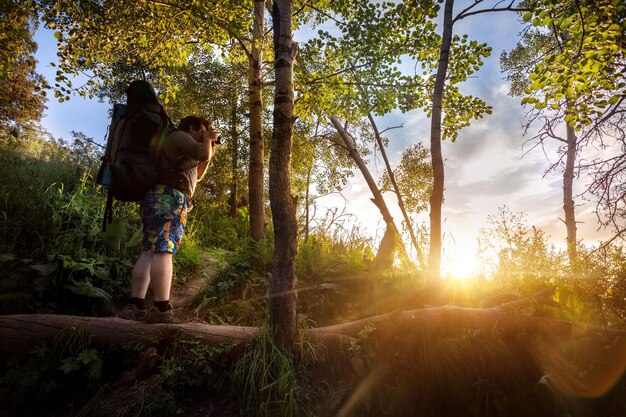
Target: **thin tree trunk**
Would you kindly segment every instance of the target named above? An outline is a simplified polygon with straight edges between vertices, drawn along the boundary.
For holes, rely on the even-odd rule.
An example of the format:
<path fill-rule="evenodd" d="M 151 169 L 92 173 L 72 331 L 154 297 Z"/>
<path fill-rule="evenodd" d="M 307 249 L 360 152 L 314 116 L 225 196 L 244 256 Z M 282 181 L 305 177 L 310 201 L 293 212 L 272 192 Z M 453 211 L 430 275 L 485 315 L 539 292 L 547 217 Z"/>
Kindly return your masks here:
<path fill-rule="evenodd" d="M 575 206 L 573 198 L 573 192 L 574 170 L 576 155 L 577 141 L 574 128 L 567 125 L 567 142 L 566 163 L 563 175 L 563 206 L 565 219 L 565 223 L 567 231 L 567 245 L 570 264 L 572 271 L 577 271 L 577 231 L 575 215 Z"/>
<path fill-rule="evenodd" d="M 231 194 L 229 200 L 229 214 L 231 217 L 235 217 L 237 213 L 238 197 L 238 176 L 239 154 L 239 139 L 237 129 L 237 115 L 238 111 L 237 100 L 237 95 L 233 90 L 233 94 L 231 108 L 231 124 L 230 129 L 232 158 L 231 169 L 232 182 L 231 183 Z"/>
<path fill-rule="evenodd" d="M 452 37 L 452 20 L 454 0 L 446 0 L 444 12 L 443 32 L 442 37 L 437 71 L 433 95 L 433 104 L 431 122 L 431 154 L 433 174 L 433 189 L 430 200 L 430 237 L 429 260 L 429 276 L 432 281 L 438 281 L 440 276 L 442 241 L 441 231 L 443 195 L 444 191 L 444 166 L 441 147 L 442 135 L 442 109 L 443 95 L 449 59 L 449 54 Z"/>
<path fill-rule="evenodd" d="M 265 5 L 265 0 L 254 0 L 254 14 L 252 32 L 252 44 L 249 57 L 248 77 L 249 93 L 250 129 L 250 153 L 248 186 L 249 192 L 250 236 L 253 241 L 259 241 L 265 238 L 264 182 L 264 148 L 263 125 L 263 108 L 262 93 L 261 70 Z"/>
<path fill-rule="evenodd" d="M 349 135 L 335 116 L 330 116 L 330 120 L 344 142 L 344 146 L 350 156 L 356 163 L 373 195 L 372 201 L 378 208 L 386 224 L 386 230 L 373 263 L 375 269 L 384 269 L 390 267 L 393 260 L 393 253 L 397 243 L 400 243 L 402 253 L 406 255 L 406 250 L 401 239 L 397 239 L 399 233 L 381 192 L 355 146 L 353 139 Z"/>
<path fill-rule="evenodd" d="M 370 112 L 368 117 L 373 128 L 378 145 L 384 160 L 389 177 L 397 197 L 398 205 L 404 218 L 408 230 L 414 247 L 415 247 L 420 266 L 424 267 L 425 265 L 422 251 L 417 241 L 411 221 L 406 211 L 401 193 L 398 186 L 392 169 L 385 151 L 381 137 L 376 124 Z"/>
<path fill-rule="evenodd" d="M 305 201 L 305 215 L 304 236 L 304 240 L 308 241 L 310 230 L 310 189 L 311 181 L 313 166 L 313 159 L 307 168 L 306 182 Z"/>
<path fill-rule="evenodd" d="M 374 132 L 377 143 L 386 166 L 386 168 L 395 191 L 397 198 L 399 207 L 402 213 L 413 244 L 416 250 L 420 266 L 424 266 L 423 254 L 415 236 L 411 221 L 405 209 L 402 196 L 395 180 L 395 176 L 392 169 L 386 154 L 379 131 L 371 112 L 367 115 Z M 367 92 L 360 83 L 360 81 L 355 73 L 353 72 L 359 88 L 362 93 L 365 100 L 369 106 L 369 98 Z M 398 237 L 400 237 L 399 230 L 395 228 L 398 233 Z M 387 236 L 387 232 L 383 239 L 383 242 Z"/>
<path fill-rule="evenodd" d="M 294 100 L 293 67 L 297 50 L 292 37 L 292 0 L 276 0 L 272 9 L 274 41 L 275 98 L 273 116 L 274 123 L 271 147 L 269 190 L 274 230 L 274 239 L 275 247 L 273 273 L 270 282 L 270 318 L 276 342 L 283 351 L 290 352 L 295 344 L 297 333 L 296 319 L 295 262 L 297 251 L 296 199 L 291 195 L 291 152 L 294 123 Z"/>

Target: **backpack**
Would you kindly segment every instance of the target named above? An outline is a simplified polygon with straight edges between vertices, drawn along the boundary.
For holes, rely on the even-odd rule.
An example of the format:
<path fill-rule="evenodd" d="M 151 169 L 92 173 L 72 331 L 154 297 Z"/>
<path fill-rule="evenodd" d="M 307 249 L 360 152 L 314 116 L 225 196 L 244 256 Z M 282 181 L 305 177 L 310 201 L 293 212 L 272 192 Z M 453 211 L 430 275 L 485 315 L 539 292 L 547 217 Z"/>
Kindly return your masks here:
<path fill-rule="evenodd" d="M 120 201 L 133 202 L 141 201 L 149 190 L 159 183 L 159 169 L 157 165 L 158 155 L 168 135 L 175 130 L 171 121 L 158 101 L 155 91 L 150 84 L 142 80 L 135 80 L 126 88 L 127 104 L 114 104 L 112 117 L 112 121 L 109 127 L 106 147 L 101 166 L 97 176 L 96 183 L 108 187 L 108 192 L 102 228 L 106 232 L 106 224 L 112 222 L 112 202 L 114 198 Z"/>

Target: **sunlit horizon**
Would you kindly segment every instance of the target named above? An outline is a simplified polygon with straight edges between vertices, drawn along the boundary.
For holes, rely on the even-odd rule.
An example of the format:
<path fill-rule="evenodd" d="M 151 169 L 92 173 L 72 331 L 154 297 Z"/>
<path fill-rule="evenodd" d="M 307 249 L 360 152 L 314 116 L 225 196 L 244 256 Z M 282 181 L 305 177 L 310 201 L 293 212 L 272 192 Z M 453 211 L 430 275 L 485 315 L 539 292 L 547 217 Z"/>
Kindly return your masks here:
<path fill-rule="evenodd" d="M 457 250 L 442 257 L 441 270 L 441 276 L 445 278 L 449 277 L 463 280 L 470 279 L 479 273 L 479 263 L 476 254 L 471 250 L 460 252 Z"/>

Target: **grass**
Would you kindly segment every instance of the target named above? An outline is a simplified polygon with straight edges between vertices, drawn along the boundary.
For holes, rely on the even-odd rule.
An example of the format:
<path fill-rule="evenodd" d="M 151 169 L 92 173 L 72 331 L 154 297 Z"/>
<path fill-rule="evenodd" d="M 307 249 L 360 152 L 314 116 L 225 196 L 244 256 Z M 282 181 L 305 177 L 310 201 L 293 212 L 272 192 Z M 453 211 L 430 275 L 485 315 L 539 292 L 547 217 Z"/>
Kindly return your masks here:
<path fill-rule="evenodd" d="M 282 352 L 274 342 L 268 326 L 262 326 L 257 337 L 249 344 L 242 358 L 237 362 L 233 374 L 233 396 L 241 396 L 241 403 L 244 415 L 269 417 L 270 416 L 299 417 L 312 416 L 309 406 L 305 401 L 307 366 L 311 359 L 316 357 L 313 346 L 302 340 L 297 344 L 294 355 Z"/>

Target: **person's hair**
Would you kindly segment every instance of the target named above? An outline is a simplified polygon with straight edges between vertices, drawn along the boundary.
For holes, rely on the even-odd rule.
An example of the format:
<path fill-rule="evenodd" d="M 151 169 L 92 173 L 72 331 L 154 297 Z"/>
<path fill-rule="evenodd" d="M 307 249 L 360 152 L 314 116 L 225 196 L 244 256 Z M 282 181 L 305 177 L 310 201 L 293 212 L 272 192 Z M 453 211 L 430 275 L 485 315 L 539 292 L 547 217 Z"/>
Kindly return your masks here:
<path fill-rule="evenodd" d="M 195 130 L 199 130 L 203 125 L 207 129 L 209 129 L 209 122 L 205 119 L 201 117 L 193 116 L 187 116 L 181 120 L 179 124 L 178 129 L 184 132 L 188 132 L 191 127 Z"/>

